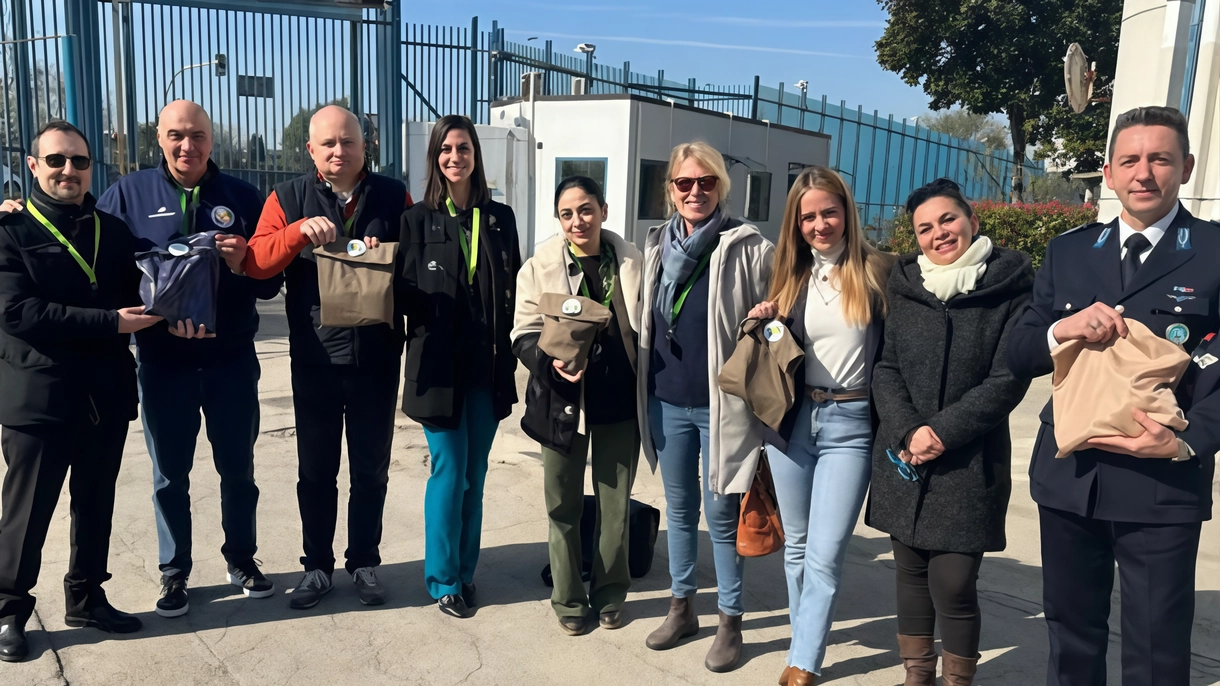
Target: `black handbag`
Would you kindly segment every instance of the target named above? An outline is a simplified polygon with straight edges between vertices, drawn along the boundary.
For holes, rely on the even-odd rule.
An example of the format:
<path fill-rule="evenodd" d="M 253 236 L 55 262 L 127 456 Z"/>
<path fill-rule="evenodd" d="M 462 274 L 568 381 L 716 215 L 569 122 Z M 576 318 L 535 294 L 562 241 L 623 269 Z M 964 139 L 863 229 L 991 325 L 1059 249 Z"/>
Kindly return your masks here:
<path fill-rule="evenodd" d="M 632 578 L 640 578 L 646 576 L 650 571 L 654 557 L 654 551 L 659 529 L 660 513 L 658 509 L 642 502 L 632 499 L 629 508 L 629 525 L 628 566 Z M 584 498 L 580 529 L 582 554 L 582 580 L 588 582 L 591 578 L 592 563 L 596 542 L 594 530 L 597 518 L 596 496 L 586 495 Z M 540 573 L 544 584 L 549 587 L 554 586 L 549 562 Z"/>

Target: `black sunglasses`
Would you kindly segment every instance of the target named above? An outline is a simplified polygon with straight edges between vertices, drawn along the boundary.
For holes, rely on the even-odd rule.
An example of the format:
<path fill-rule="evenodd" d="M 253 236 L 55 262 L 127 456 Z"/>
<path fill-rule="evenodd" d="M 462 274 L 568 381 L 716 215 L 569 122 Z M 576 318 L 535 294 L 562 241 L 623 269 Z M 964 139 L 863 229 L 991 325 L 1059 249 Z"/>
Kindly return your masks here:
<path fill-rule="evenodd" d="M 54 169 L 58 169 L 62 168 L 70 161 L 72 165 L 76 170 L 81 171 L 89 169 L 93 161 L 88 156 L 82 155 L 66 156 L 62 154 L 51 154 L 44 157 L 36 158 L 43 160 L 48 167 Z"/>
<path fill-rule="evenodd" d="M 673 179 L 672 182 L 679 192 L 686 193 L 691 191 L 696 181 L 703 192 L 710 192 L 716 189 L 718 182 L 718 177 L 711 175 L 708 175 L 696 178 L 682 177 Z"/>

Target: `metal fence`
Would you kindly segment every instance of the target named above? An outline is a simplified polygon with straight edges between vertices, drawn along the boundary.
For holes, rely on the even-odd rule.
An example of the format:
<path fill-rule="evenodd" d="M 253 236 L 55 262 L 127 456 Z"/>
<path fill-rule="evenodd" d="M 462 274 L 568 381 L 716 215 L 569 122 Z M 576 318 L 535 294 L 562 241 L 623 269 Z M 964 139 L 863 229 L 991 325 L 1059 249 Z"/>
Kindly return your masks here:
<path fill-rule="evenodd" d="M 214 158 L 223 170 L 249 179 L 265 190 L 309 166 L 304 146 L 309 112 L 330 101 L 345 104 L 360 116 L 371 144 L 370 161 L 387 163 L 401 174 L 401 123 L 405 120 L 432 120 L 449 113 L 467 114 L 477 123 L 488 123 L 491 102 L 519 95 L 522 74 L 541 71 L 544 95 L 570 95 L 574 78 L 584 78 L 587 93 L 631 93 L 830 134 L 830 163 L 851 182 L 865 223 L 882 228 L 896 216 L 901 202 L 912 189 L 942 175 L 956 179 L 973 199 L 1005 199 L 1014 163 L 1011 152 L 988 152 L 978 143 L 953 138 L 910 122 L 788 88 L 753 84 L 722 86 L 669 79 L 663 71 L 651 74 L 555 50 L 552 40 L 539 44 L 507 42 L 497 21 L 483 31 L 475 17 L 467 27 L 400 24 L 396 14 L 373 10 L 319 10 L 319 3 L 274 3 L 277 12 L 254 12 L 234 1 L 2 0 L 0 65 L 5 83 L 0 118 L 4 133 L 3 182 L 24 185 L 24 144 L 47 118 L 95 118 L 89 131 L 105 169 L 99 189 L 119 174 L 159 162 L 155 131 L 156 114 L 168 100 L 183 97 L 201 103 L 212 117 L 216 134 Z M 78 71 L 99 75 L 98 83 L 73 88 Z M 1041 174 L 1041 166 L 1026 160 L 1027 175 Z M 218 72 L 219 55 L 225 60 L 225 74 Z M 386 64 L 394 69 L 387 83 Z"/>

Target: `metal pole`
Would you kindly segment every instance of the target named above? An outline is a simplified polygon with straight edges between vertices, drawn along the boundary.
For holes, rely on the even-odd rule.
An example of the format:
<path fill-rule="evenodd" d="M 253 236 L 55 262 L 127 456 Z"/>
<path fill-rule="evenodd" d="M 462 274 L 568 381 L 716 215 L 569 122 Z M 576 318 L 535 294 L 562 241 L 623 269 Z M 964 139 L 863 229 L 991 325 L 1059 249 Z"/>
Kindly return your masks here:
<path fill-rule="evenodd" d="M 404 157 L 402 71 L 402 31 L 401 2 L 393 2 L 379 12 L 376 32 L 377 54 L 381 56 L 377 66 L 378 72 L 379 148 L 381 173 L 392 178 L 407 180 L 407 171 L 403 164 Z"/>
<path fill-rule="evenodd" d="M 631 82 L 630 73 L 630 61 L 623 61 L 622 82 L 624 90 L 624 93 L 630 93 L 630 86 Z"/>
<path fill-rule="evenodd" d="M 115 145 L 116 154 L 120 175 L 126 175 L 129 169 L 130 161 L 127 142 L 128 134 L 126 127 L 127 119 L 127 86 L 123 55 L 124 41 L 122 26 L 122 10 L 124 5 L 117 3 L 112 3 L 112 25 L 114 72 L 116 95 L 116 113 L 114 125 L 116 138 Z"/>
<path fill-rule="evenodd" d="M 500 59 L 498 54 L 500 49 L 498 21 L 492 20 L 489 67 L 490 90 L 489 95 L 490 100 L 494 102 L 500 99 Z"/>
<path fill-rule="evenodd" d="M 479 111 L 479 91 L 478 87 L 479 79 L 478 17 L 474 16 L 471 21 L 470 52 L 470 104 L 469 108 L 471 120 L 477 124 Z"/>
<path fill-rule="evenodd" d="M 799 120 L 799 128 L 804 129 L 805 125 L 805 115 L 807 107 L 807 93 L 808 87 L 804 85 L 801 89 L 800 111 Z"/>
<path fill-rule="evenodd" d="M 785 96 L 784 88 L 785 86 L 784 82 L 780 82 L 778 89 L 778 96 L 776 120 L 775 123 L 779 124 L 783 123 L 782 115 Z"/>
<path fill-rule="evenodd" d="M 361 28 L 362 22 L 358 20 L 349 21 L 349 76 L 351 84 L 350 110 L 360 119 L 363 111 L 363 106 L 361 94 L 361 82 L 360 73 L 362 61 L 360 51 Z"/>
<path fill-rule="evenodd" d="M 688 101 L 690 106 L 695 106 L 694 92 L 697 88 L 697 81 L 695 77 L 690 77 L 688 80 Z"/>
<path fill-rule="evenodd" d="M 548 68 L 544 70 L 544 78 L 543 93 L 548 96 L 552 94 L 552 75 L 551 70 Z M 545 63 L 549 66 L 554 63 L 553 45 L 553 41 L 548 39 L 545 45 Z"/>
<path fill-rule="evenodd" d="M 751 106 L 751 119 L 758 120 L 759 99 L 760 77 L 756 74 L 753 81 L 753 90 Z"/>
<path fill-rule="evenodd" d="M 68 122 L 83 130 L 83 123 L 80 117 L 80 108 L 79 104 L 80 94 L 79 82 L 77 78 L 76 47 L 76 36 L 71 35 L 61 38 L 61 47 L 63 56 L 66 103 L 66 117 Z"/>

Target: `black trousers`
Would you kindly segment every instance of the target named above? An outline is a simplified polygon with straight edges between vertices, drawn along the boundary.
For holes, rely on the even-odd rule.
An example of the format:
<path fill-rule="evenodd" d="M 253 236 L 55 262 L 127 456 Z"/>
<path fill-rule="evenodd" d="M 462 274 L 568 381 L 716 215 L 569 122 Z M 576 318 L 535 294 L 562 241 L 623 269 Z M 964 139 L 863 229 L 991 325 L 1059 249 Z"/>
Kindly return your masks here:
<path fill-rule="evenodd" d="M 1196 561 L 1202 523 L 1155 525 L 1098 520 L 1040 506 L 1040 516 L 1045 612 L 1050 644 L 1047 686 L 1103 686 L 1106 682 L 1106 656 L 1115 562 L 1118 566 L 1121 590 L 1122 686 L 1186 686 L 1190 681 L 1191 632 L 1193 623 Z"/>
<path fill-rule="evenodd" d="M 70 467 L 71 557 L 64 583 L 67 612 L 77 611 L 106 600 L 100 585 L 111 578 L 107 566 L 116 484 L 129 422 L 105 422 L 96 426 L 87 422 L 25 427 L 4 427 L 0 435 L 0 448 L 8 468 L 0 497 L 0 620 L 14 618 L 23 626 L 34 610 L 35 598 L 28 593 L 36 584 L 42 561 L 42 550 L 62 487 Z"/>
<path fill-rule="evenodd" d="M 377 369 L 359 368 L 354 365 L 334 365 L 323 367 L 292 366 L 292 381 L 299 461 L 297 495 L 302 524 L 304 556 L 300 559 L 306 571 L 318 569 L 331 574 L 335 565 L 333 544 L 336 526 L 338 497 L 337 478 L 340 467 L 343 436 L 346 428 L 350 484 L 348 507 L 348 547 L 345 553 L 347 571 L 380 564 L 378 549 L 382 533 L 382 516 L 386 494 L 398 391 L 399 365 L 396 359 Z"/>
<path fill-rule="evenodd" d="M 939 622 L 943 649 L 950 654 L 970 659 L 978 655 L 982 619 L 977 594 L 977 580 L 983 553 L 958 553 L 926 550 L 907 546 L 891 537 L 896 565 L 898 619 L 899 633 L 908 636 L 932 637 Z"/>

